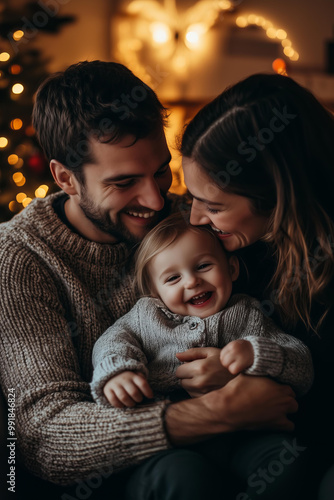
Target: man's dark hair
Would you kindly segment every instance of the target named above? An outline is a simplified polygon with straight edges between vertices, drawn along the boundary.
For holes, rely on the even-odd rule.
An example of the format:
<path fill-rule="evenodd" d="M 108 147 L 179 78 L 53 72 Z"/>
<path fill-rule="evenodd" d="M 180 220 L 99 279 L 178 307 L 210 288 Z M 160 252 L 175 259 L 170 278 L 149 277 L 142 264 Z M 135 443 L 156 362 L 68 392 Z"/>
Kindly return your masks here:
<path fill-rule="evenodd" d="M 92 160 L 89 139 L 94 138 L 101 142 L 116 143 L 127 135 L 133 135 L 135 141 L 163 128 L 167 119 L 167 112 L 156 96 L 155 92 L 123 65 L 114 62 L 92 61 L 85 61 L 70 66 L 63 72 L 53 74 L 42 83 L 37 92 L 33 113 L 33 124 L 41 145 L 48 160 L 55 159 L 74 172 L 79 181 L 83 183 L 82 165 Z"/>

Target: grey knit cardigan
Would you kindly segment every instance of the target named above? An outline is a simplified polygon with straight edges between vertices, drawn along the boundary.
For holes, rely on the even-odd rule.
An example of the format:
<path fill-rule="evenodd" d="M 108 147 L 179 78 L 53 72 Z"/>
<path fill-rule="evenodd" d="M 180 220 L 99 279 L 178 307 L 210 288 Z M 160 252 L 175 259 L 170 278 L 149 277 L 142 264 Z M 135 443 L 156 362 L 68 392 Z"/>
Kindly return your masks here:
<path fill-rule="evenodd" d="M 231 341 L 242 338 L 251 342 L 254 352 L 254 363 L 244 372 L 247 374 L 272 377 L 278 381 L 292 386 L 297 395 L 302 395 L 309 390 L 313 381 L 313 367 L 310 351 L 301 341 L 280 331 L 272 321 L 261 313 L 259 302 L 253 298 L 239 294 L 231 297 L 225 309 L 204 319 L 193 316 L 183 316 L 170 312 L 159 299 L 147 297 L 141 298 L 130 311 L 113 325 L 98 339 L 93 351 L 93 363 L 94 369 L 91 387 L 93 397 L 99 404 L 109 404 L 103 394 L 103 387 L 110 378 L 125 370 L 134 370 L 142 372 L 147 377 L 155 395 L 166 394 L 181 387 L 179 381 L 175 375 L 175 370 L 180 363 L 176 357 L 176 353 L 195 347 L 217 347 L 221 348 Z"/>

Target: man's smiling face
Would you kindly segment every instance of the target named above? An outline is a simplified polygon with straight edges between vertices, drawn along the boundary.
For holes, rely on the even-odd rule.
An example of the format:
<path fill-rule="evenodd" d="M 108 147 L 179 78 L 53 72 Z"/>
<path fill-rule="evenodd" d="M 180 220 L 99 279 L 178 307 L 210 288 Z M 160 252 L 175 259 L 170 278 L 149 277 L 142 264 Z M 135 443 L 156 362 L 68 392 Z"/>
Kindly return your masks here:
<path fill-rule="evenodd" d="M 126 136 L 119 142 L 115 144 L 101 143 L 94 139 L 91 140 L 91 154 L 93 161 L 83 166 L 84 185 L 77 183 L 77 194 L 74 201 L 80 208 L 85 217 L 86 225 L 85 236 L 95 241 L 99 241 L 100 237 L 102 242 L 113 242 L 125 240 L 131 242 L 140 241 L 147 233 L 161 218 L 167 192 L 171 184 L 172 176 L 169 164 L 171 158 L 163 132 L 135 141 L 132 136 Z"/>

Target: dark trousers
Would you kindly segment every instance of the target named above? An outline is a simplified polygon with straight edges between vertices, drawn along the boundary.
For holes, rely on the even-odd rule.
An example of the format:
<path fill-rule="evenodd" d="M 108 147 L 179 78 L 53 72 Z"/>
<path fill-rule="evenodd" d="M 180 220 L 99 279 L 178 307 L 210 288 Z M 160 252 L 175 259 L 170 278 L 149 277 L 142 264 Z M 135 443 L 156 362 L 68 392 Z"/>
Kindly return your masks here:
<path fill-rule="evenodd" d="M 330 467 L 330 468 L 326 473 L 323 479 L 322 479 L 317 500 L 333 500 L 334 496 L 334 465 Z"/>
<path fill-rule="evenodd" d="M 77 481 L 76 485 L 64 488 L 39 481 L 39 487 L 33 487 L 34 497 L 52 500 L 200 500 L 316 500 L 316 485 L 312 483 L 309 450 L 295 439 L 291 434 L 256 432 L 241 432 L 218 436 L 208 441 L 181 449 L 172 449 L 157 454 L 137 466 L 116 474 L 100 471 L 83 481 Z M 17 500 L 30 498 L 27 494 L 27 482 Z"/>

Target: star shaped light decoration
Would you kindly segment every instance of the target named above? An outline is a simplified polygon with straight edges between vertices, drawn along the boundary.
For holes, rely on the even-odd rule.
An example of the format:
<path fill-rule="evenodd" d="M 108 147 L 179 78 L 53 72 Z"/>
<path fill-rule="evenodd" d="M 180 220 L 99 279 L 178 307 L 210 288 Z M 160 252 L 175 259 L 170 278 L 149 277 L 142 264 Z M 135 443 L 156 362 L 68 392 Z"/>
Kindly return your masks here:
<path fill-rule="evenodd" d="M 126 64 L 147 83 L 155 87 L 157 75 L 152 77 L 152 63 L 161 65 L 168 64 L 168 70 L 178 74 L 181 79 L 186 73 L 188 68 L 195 60 L 199 60 L 205 48 L 205 38 L 210 29 L 222 21 L 225 14 L 234 12 L 236 7 L 243 0 L 201 0 L 190 7 L 179 12 L 175 0 L 164 0 L 162 4 L 157 0 L 133 0 L 124 7 L 117 22 L 116 47 L 116 57 Z"/>

